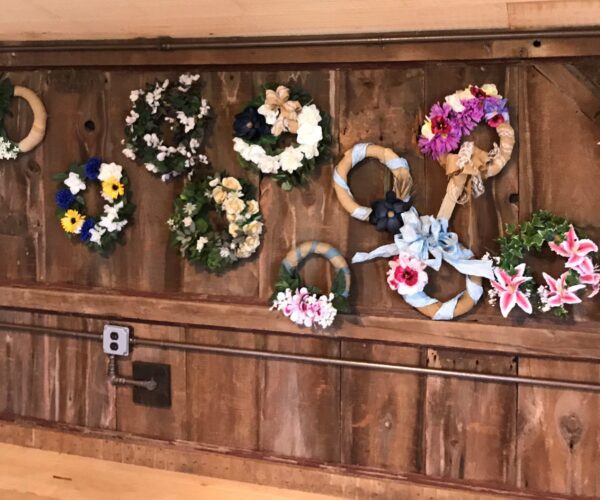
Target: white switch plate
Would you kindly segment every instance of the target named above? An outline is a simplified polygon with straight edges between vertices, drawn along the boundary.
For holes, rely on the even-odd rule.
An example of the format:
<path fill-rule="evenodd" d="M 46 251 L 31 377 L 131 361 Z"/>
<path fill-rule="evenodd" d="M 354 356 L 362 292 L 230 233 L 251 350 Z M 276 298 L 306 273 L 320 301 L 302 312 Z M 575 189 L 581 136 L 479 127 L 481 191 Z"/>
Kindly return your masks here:
<path fill-rule="evenodd" d="M 105 324 L 103 331 L 103 349 L 106 354 L 118 356 L 129 356 L 130 335 L 130 331 L 129 327 L 119 325 Z"/>

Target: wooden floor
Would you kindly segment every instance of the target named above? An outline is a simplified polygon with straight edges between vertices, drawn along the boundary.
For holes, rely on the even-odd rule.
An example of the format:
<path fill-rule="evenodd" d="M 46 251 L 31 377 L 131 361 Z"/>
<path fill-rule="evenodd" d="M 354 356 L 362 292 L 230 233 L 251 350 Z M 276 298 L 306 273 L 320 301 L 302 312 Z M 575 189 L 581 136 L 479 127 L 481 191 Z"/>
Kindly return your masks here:
<path fill-rule="evenodd" d="M 4 444 L 0 444 L 0 499 L 5 500 L 135 500 L 147 498 L 155 500 L 180 500 L 184 499 L 221 500 L 237 499 L 252 500 L 323 500 L 335 497 L 313 494 L 206 477 L 191 475 L 111 462 Z"/>

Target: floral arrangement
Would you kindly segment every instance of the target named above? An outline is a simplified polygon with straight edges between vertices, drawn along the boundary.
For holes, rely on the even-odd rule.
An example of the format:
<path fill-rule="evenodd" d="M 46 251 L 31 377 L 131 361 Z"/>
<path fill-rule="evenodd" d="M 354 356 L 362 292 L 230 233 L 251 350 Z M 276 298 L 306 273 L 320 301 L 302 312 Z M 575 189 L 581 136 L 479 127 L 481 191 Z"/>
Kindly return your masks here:
<path fill-rule="evenodd" d="M 393 235 L 397 233 L 403 225 L 402 214 L 409 210 L 412 205 L 410 198 L 406 200 L 399 199 L 394 191 L 391 190 L 386 193 L 384 200 L 377 200 L 371 205 L 372 211 L 369 216 L 369 222 L 374 225 L 378 231 L 386 231 Z"/>
<path fill-rule="evenodd" d="M 62 228 L 69 238 L 75 237 L 85 244 L 92 250 L 105 254 L 113 250 L 116 243 L 120 240 L 123 230 L 130 220 L 135 208 L 129 199 L 131 194 L 128 189 L 129 181 L 122 167 L 114 163 L 103 163 L 100 158 L 92 157 L 84 164 L 73 163 L 67 171 L 54 176 L 54 180 L 59 182 L 59 189 L 55 196 L 57 208 L 56 213 Z M 83 195 L 87 187 L 87 181 L 100 183 L 102 197 L 105 201 L 102 215 L 97 218 L 87 215 L 85 201 Z"/>
<path fill-rule="evenodd" d="M 198 263 L 211 272 L 220 272 L 239 260 L 248 258 L 255 253 L 260 244 L 260 236 L 263 230 L 263 224 L 258 202 L 252 196 L 253 187 L 243 180 L 224 175 L 217 175 L 195 180 L 187 184 L 175 203 L 173 215 L 167 222 L 172 234 L 173 244 L 178 247 L 182 256 L 192 263 Z M 215 212 L 219 214 L 226 220 L 221 230 L 209 215 Z"/>
<path fill-rule="evenodd" d="M 309 95 L 297 89 L 290 89 L 282 85 L 266 85 L 258 97 L 248 104 L 235 118 L 233 126 L 234 134 L 233 144 L 243 167 L 253 167 L 264 174 L 272 175 L 284 190 L 289 190 L 305 181 L 316 165 L 317 161 L 327 159 L 331 140 L 329 129 L 329 115 L 322 113 L 313 102 Z M 288 145 L 289 135 L 295 136 Z"/>
<path fill-rule="evenodd" d="M 494 84 L 485 84 L 480 87 L 471 85 L 450 95 L 446 96 L 443 103 L 437 103 L 433 105 L 422 126 L 418 143 L 422 152 L 436 160 L 445 155 L 458 150 L 462 138 L 468 135 L 484 120 L 491 127 L 496 128 L 501 124 L 509 122 L 507 99 L 503 99 Z"/>
<path fill-rule="evenodd" d="M 123 154 L 128 158 L 144 165 L 148 171 L 159 176 L 163 182 L 187 172 L 197 166 L 208 163 L 207 157 L 201 153 L 200 149 L 204 136 L 204 130 L 210 117 L 210 107 L 206 99 L 200 96 L 200 76 L 185 73 L 173 82 L 169 80 L 147 84 L 145 88 L 132 91 L 130 97 L 132 108 L 126 119 L 126 124 Z M 166 143 L 162 128 L 166 122 L 172 136 L 171 144 Z"/>
<path fill-rule="evenodd" d="M 317 287 L 305 285 L 300 277 L 296 268 L 292 268 L 282 265 L 280 269 L 279 279 L 275 286 L 275 291 L 271 299 L 271 309 L 280 311 L 293 322 L 298 325 L 306 327 L 320 326 L 322 328 L 328 328 L 333 324 L 338 312 L 350 312 L 347 296 L 347 283 L 345 273 L 339 269 L 334 278 L 331 293 L 325 294 Z"/>
<path fill-rule="evenodd" d="M 500 244 L 500 256 L 491 258 L 496 266 L 494 270 L 495 280 L 491 280 L 492 287 L 487 294 L 491 305 L 499 303 L 502 315 L 506 318 L 516 305 L 529 315 L 535 309 L 543 313 L 551 311 L 558 317 L 566 317 L 568 313 L 566 306 L 581 303 L 584 290 L 589 289 L 589 299 L 600 292 L 600 274 L 598 266 L 598 245 L 589 239 L 581 239 L 573 225 L 568 220 L 545 211 L 538 211 L 527 221 L 518 226 L 507 225 L 506 235 L 498 240 Z M 563 272 L 557 279 L 546 273 L 542 273 L 545 284 L 538 284 L 533 276 L 532 271 L 525 261 L 527 254 L 542 251 L 547 247 L 555 254 L 566 259 Z"/>
<path fill-rule="evenodd" d="M 18 144 L 9 139 L 3 125 L 5 116 L 10 115 L 10 108 L 11 100 L 14 94 L 14 87 L 9 78 L 2 78 L 0 81 L 0 160 L 7 160 L 16 159 L 20 151 Z"/>

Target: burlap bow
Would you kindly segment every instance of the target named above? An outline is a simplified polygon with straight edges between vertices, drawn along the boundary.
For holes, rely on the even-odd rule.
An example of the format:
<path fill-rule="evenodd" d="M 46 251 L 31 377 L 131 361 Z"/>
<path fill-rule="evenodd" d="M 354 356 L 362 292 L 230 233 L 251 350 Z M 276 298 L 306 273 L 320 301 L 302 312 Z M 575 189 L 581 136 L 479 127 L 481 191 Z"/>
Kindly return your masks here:
<path fill-rule="evenodd" d="M 464 142 L 459 153 L 444 155 L 439 159 L 439 163 L 445 170 L 449 178 L 446 194 L 438 214 L 438 218 L 450 219 L 455 205 L 467 203 L 471 198 L 480 196 L 485 191 L 483 181 L 498 174 L 504 167 L 510 159 L 515 141 L 514 131 L 509 123 L 504 123 L 495 128 L 500 138 L 500 144 L 495 146 L 491 151 L 487 152 L 477 147 L 471 142 Z"/>
<path fill-rule="evenodd" d="M 278 111 L 277 117 L 271 128 L 271 134 L 278 136 L 285 132 L 296 133 L 298 129 L 297 116 L 302 107 L 299 101 L 294 100 L 290 102 L 289 97 L 290 90 L 287 87 L 280 85 L 275 91 L 270 89 L 266 90 L 266 95 L 264 107 L 271 111 Z"/>

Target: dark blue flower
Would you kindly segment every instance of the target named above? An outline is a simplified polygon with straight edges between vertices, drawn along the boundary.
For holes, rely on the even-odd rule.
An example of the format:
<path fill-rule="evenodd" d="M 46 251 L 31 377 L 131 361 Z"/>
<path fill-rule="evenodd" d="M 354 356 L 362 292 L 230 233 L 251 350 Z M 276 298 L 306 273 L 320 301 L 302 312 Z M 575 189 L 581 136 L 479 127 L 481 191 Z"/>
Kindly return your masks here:
<path fill-rule="evenodd" d="M 55 198 L 56 203 L 58 207 L 64 210 L 69 209 L 75 199 L 75 197 L 69 189 L 61 189 L 56 193 Z"/>
<path fill-rule="evenodd" d="M 91 235 L 90 236 L 90 231 L 95 225 L 95 221 L 93 218 L 89 217 L 84 222 L 81 228 L 80 235 L 81 240 L 85 242 L 89 240 Z"/>
<path fill-rule="evenodd" d="M 98 178 L 100 168 L 102 161 L 99 157 L 92 157 L 86 162 L 85 167 L 85 175 L 88 179 L 93 180 L 97 180 Z"/>
<path fill-rule="evenodd" d="M 411 207 L 411 202 L 398 199 L 393 191 L 388 191 L 384 200 L 375 201 L 372 205 L 372 211 L 369 218 L 370 222 L 375 225 L 378 231 L 386 231 L 392 234 L 396 234 L 403 225 L 401 214 L 406 211 Z"/>
<path fill-rule="evenodd" d="M 257 141 L 262 135 L 270 134 L 270 128 L 266 123 L 264 115 L 259 114 L 257 108 L 249 106 L 240 113 L 235 116 L 233 127 L 235 136 L 252 141 Z"/>

